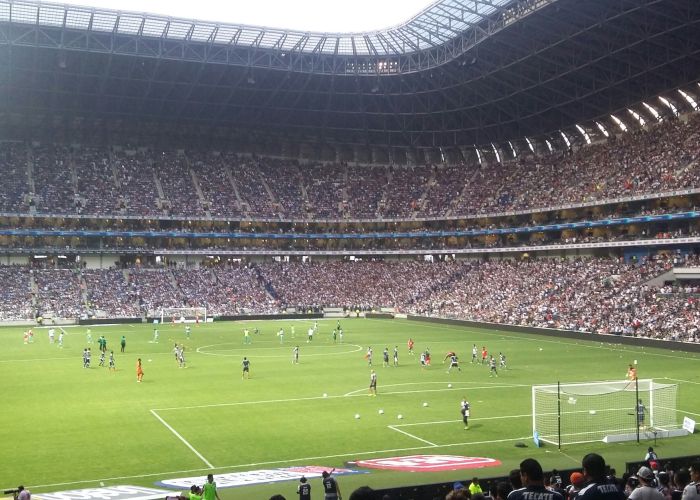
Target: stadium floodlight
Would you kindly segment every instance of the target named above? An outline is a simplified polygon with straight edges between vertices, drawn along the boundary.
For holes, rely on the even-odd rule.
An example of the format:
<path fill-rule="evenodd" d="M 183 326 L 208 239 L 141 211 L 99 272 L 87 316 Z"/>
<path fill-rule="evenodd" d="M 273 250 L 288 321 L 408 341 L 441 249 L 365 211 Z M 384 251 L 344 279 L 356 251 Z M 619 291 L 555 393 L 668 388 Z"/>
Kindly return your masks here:
<path fill-rule="evenodd" d="M 680 114 L 674 104 L 667 99 L 662 96 L 659 96 L 659 100 L 669 108 L 676 117 Z"/>
<path fill-rule="evenodd" d="M 597 441 L 612 442 L 639 440 L 640 432 L 645 439 L 649 435 L 657 437 L 668 437 L 685 435 L 677 416 L 677 384 L 660 384 L 650 379 L 638 380 L 574 383 L 561 383 L 532 386 L 532 411 L 533 433 L 543 442 L 559 446 Z"/>
<path fill-rule="evenodd" d="M 639 122 L 642 127 L 646 127 L 646 122 L 642 116 L 640 115 L 635 111 L 629 108 L 626 110 Z"/>
<path fill-rule="evenodd" d="M 481 165 L 483 163 L 481 154 L 478 148 L 475 147 L 475 151 L 477 156 L 478 162 Z"/>
<path fill-rule="evenodd" d="M 491 143 L 492 149 L 495 155 L 496 159 L 498 163 L 501 163 L 501 160 L 500 155 L 494 143 Z"/>
<path fill-rule="evenodd" d="M 657 121 L 662 121 L 663 119 L 656 109 L 647 103 L 646 102 L 642 102 L 643 106 L 652 114 Z"/>
<path fill-rule="evenodd" d="M 580 132 L 584 139 L 586 143 L 587 144 L 591 144 L 592 141 L 591 140 L 588 134 L 585 130 L 584 128 L 577 124 L 576 125 L 576 129 Z"/>
<path fill-rule="evenodd" d="M 694 111 L 698 111 L 698 105 L 691 95 L 688 94 L 681 89 L 679 89 L 679 92 L 684 98 L 691 106 Z"/>
<path fill-rule="evenodd" d="M 517 153 L 511 141 L 508 141 L 508 146 L 509 144 L 513 157 L 513 158 L 517 158 Z"/>
<path fill-rule="evenodd" d="M 624 122 L 614 115 L 610 115 L 613 120 L 623 132 L 627 132 L 627 127 Z"/>
<path fill-rule="evenodd" d="M 550 153 L 553 152 L 553 147 L 549 139 L 545 139 L 545 143 L 547 146 Z"/>
<path fill-rule="evenodd" d="M 532 153 L 535 153 L 535 151 L 534 147 L 532 143 L 528 137 L 525 137 L 526 142 L 528 146 Z"/>
<path fill-rule="evenodd" d="M 566 134 L 562 131 L 560 131 L 560 133 L 568 149 L 569 148 L 571 147 L 571 143 L 569 139 Z"/>
<path fill-rule="evenodd" d="M 598 128 L 605 137 L 608 138 L 610 134 L 609 133 L 605 127 L 599 122 L 595 122 Z"/>

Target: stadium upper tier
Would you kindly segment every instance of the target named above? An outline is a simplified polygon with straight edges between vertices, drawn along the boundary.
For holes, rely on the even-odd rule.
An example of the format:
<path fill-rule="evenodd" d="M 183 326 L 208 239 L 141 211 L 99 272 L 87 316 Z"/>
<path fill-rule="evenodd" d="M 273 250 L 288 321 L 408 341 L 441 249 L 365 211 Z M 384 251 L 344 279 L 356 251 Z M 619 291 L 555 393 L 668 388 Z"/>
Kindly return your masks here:
<path fill-rule="evenodd" d="M 656 288 L 645 283 L 676 266 L 689 267 L 698 266 L 698 256 L 665 255 L 628 263 L 608 258 L 424 262 L 420 261 L 332 261 L 308 263 L 255 263 L 244 266 L 221 265 L 188 269 L 170 267 L 114 269 L 46 269 L 21 266 L 0 267 L 3 286 L 0 290 L 0 320 L 29 319 L 35 315 L 74 318 L 79 316 L 120 317 L 159 316 L 162 307 L 207 307 L 208 316 L 250 313 L 279 313 L 290 307 L 301 309 L 332 307 L 371 309 L 393 307 L 401 311 L 483 321 L 588 332 L 613 333 L 696 342 L 700 341 L 700 303 L 695 296 L 700 290 L 696 282 Z"/>
<path fill-rule="evenodd" d="M 301 165 L 294 161 L 239 156 L 235 154 L 191 151 L 165 152 L 119 148 L 87 148 L 0 142 L 0 171 L 4 181 L 0 186 L 0 212 L 16 214 L 43 214 L 193 219 L 314 220 L 399 219 L 472 217 L 520 211 L 537 211 L 570 205 L 593 204 L 624 197 L 652 197 L 678 190 L 694 191 L 700 188 L 700 115 L 694 113 L 687 121 L 668 120 L 650 129 L 622 135 L 618 138 L 565 153 L 554 153 L 544 156 L 522 155 L 516 160 L 478 165 L 428 165 L 409 167 L 357 166 L 341 164 L 321 165 Z"/>

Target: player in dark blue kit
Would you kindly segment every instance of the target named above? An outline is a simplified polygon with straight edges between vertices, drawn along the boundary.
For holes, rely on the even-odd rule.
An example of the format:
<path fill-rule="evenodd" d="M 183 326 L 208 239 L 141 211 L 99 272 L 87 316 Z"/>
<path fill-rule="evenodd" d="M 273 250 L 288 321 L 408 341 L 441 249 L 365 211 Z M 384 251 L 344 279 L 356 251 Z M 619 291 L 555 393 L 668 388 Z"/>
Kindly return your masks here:
<path fill-rule="evenodd" d="M 324 500 L 337 500 L 341 498 L 340 490 L 336 480 L 326 471 L 322 471 L 322 482 L 324 489 Z"/>
<path fill-rule="evenodd" d="M 520 476 L 524 487 L 513 491 L 508 495 L 507 500 L 564 500 L 563 495 L 557 492 L 546 489 L 544 485 L 544 476 L 542 468 L 539 462 L 529 457 L 520 463 Z"/>
<path fill-rule="evenodd" d="M 587 485 L 578 492 L 577 499 L 586 500 L 624 500 L 627 496 L 613 483 L 608 481 L 606 476 L 607 468 L 603 457 L 595 453 L 590 453 L 582 458 L 582 471 Z"/>
<path fill-rule="evenodd" d="M 385 367 L 389 367 L 389 352 L 388 347 L 385 347 L 384 351 L 383 352 L 383 366 Z"/>
<path fill-rule="evenodd" d="M 300 479 L 300 484 L 298 485 L 297 492 L 299 496 L 299 500 L 311 500 L 311 487 L 308 483 L 306 478 L 303 475 Z"/>
<path fill-rule="evenodd" d="M 245 357 L 244 356 L 242 363 L 242 379 L 247 377 L 248 378 L 250 378 L 250 361 Z"/>

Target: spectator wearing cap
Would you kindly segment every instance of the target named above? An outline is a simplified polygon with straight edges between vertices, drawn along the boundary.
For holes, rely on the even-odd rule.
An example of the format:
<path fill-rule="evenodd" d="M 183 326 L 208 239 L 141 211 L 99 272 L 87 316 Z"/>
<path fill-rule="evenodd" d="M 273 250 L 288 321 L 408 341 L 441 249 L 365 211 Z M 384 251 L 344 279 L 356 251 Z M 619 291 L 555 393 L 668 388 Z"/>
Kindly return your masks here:
<path fill-rule="evenodd" d="M 583 474 L 580 472 L 573 472 L 570 476 L 570 485 L 566 489 L 566 496 L 568 500 L 572 500 L 576 498 L 580 490 L 585 484 L 585 480 Z"/>
<path fill-rule="evenodd" d="M 683 489 L 682 500 L 700 500 L 700 461 L 697 461 L 690 465 L 690 476 L 691 482 Z"/>
<path fill-rule="evenodd" d="M 536 459 L 528 458 L 520 463 L 520 474 L 524 487 L 513 491 L 508 495 L 507 500 L 526 500 L 532 498 L 536 498 L 539 500 L 564 500 L 564 497 L 560 493 L 546 489 L 544 483 L 544 474 L 540 464 Z"/>
<path fill-rule="evenodd" d="M 579 491 L 577 498 L 580 500 L 625 500 L 625 495 L 616 485 L 607 481 L 606 474 L 607 467 L 604 458 L 600 455 L 595 453 L 591 453 L 584 456 L 582 460 L 582 471 L 585 481 L 589 483 Z"/>
<path fill-rule="evenodd" d="M 642 465 L 635 476 L 639 480 L 639 485 L 632 491 L 629 497 L 629 500 L 665 500 L 663 494 L 654 486 L 655 480 L 654 472 L 648 467 Z"/>

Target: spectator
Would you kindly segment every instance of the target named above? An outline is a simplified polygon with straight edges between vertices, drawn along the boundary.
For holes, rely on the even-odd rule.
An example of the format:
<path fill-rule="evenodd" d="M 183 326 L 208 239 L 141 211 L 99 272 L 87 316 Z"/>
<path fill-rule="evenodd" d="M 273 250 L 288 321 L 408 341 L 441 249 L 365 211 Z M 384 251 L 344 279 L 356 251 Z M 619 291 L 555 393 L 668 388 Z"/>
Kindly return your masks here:
<path fill-rule="evenodd" d="M 632 491 L 628 498 L 631 500 L 664 500 L 664 495 L 655 487 L 655 476 L 653 471 L 649 467 L 643 466 L 637 472 L 636 477 L 640 484 Z"/>
<path fill-rule="evenodd" d="M 683 489 L 682 500 L 696 500 L 700 499 L 700 461 L 696 461 L 691 465 L 689 470 L 691 482 Z"/>
<path fill-rule="evenodd" d="M 581 500 L 625 500 L 625 496 L 623 492 L 618 489 L 617 485 L 608 482 L 606 476 L 606 464 L 603 457 L 595 453 L 589 453 L 582 458 L 582 471 L 584 478 L 588 484 L 578 492 L 578 498 Z"/>
<path fill-rule="evenodd" d="M 508 495 L 507 500 L 526 500 L 530 498 L 537 498 L 540 500 L 563 500 L 563 496 L 557 492 L 546 489 L 544 483 L 544 474 L 541 466 L 537 460 L 529 458 L 522 461 L 519 468 L 522 482 L 524 486 L 522 488 L 514 490 Z"/>

